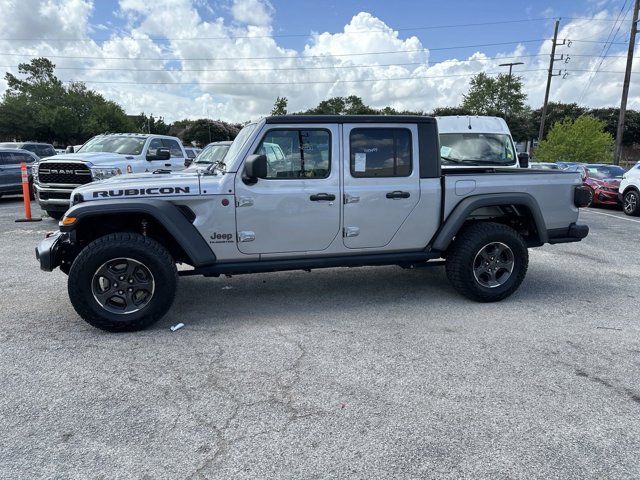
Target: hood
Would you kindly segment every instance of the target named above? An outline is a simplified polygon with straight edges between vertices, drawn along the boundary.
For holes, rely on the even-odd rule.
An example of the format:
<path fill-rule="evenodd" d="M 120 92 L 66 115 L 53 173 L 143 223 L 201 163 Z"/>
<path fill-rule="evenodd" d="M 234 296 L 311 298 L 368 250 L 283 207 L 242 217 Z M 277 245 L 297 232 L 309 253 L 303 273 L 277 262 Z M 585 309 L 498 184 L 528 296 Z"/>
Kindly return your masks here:
<path fill-rule="evenodd" d="M 50 157 L 46 159 L 47 162 L 52 161 L 58 162 L 67 161 L 83 161 L 92 166 L 116 164 L 126 160 L 133 160 L 135 156 L 127 155 L 123 155 L 115 153 L 103 152 L 89 152 L 85 153 L 77 153 L 56 155 L 55 157 Z"/>
<path fill-rule="evenodd" d="M 621 179 L 615 178 L 604 179 L 600 179 L 590 178 L 590 179 L 593 183 L 598 185 L 601 186 L 613 188 L 618 188 L 620 185 Z"/>
<path fill-rule="evenodd" d="M 77 188 L 72 193 L 72 203 L 77 203 L 77 194 L 81 195 L 83 201 L 114 199 L 177 197 L 200 195 L 200 176 L 195 172 L 176 172 L 164 174 L 145 173 L 117 175 L 106 180 L 90 183 Z"/>

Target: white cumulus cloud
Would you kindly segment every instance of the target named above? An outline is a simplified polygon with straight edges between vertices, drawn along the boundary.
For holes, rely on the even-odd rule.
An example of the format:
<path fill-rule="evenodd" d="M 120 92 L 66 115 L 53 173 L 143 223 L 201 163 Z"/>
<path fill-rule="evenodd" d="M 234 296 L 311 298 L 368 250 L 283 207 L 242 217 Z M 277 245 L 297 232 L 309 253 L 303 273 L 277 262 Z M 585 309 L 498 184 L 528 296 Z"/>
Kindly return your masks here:
<path fill-rule="evenodd" d="M 168 120 L 208 116 L 233 121 L 244 121 L 268 114 L 277 95 L 288 97 L 290 112 L 307 109 L 332 96 L 357 95 L 374 107 L 392 106 L 398 109 L 429 111 L 436 107 L 458 105 L 468 88 L 470 77 L 479 72 L 506 72 L 499 64 L 509 61 L 521 61 L 525 64 L 514 68 L 514 74 L 522 75 L 530 106 L 538 108 L 543 98 L 551 43 L 514 45 L 491 57 L 481 50 L 462 57 L 452 50 L 448 59 L 435 64 L 431 60 L 428 41 L 405 35 L 370 12 L 359 12 L 347 21 L 340 32 L 313 32 L 300 50 L 288 49 L 272 31 L 273 18 L 277 13 L 269 2 L 262 0 L 235 0 L 230 5 L 230 19 L 221 15 L 229 9 L 206 6 L 211 18 L 203 19 L 201 0 L 120 0 L 118 15 L 126 20 L 125 26 L 117 30 L 90 23 L 94 4 L 86 0 L 0 0 L 0 53 L 12 53 L 0 57 L 7 70 L 16 73 L 15 65 L 36 56 L 50 56 L 58 68 L 57 74 L 63 81 L 80 80 L 122 105 L 128 113 L 146 112 L 164 116 Z M 571 57 L 568 63 L 558 62 L 556 68 L 568 72 L 567 78 L 553 77 L 551 100 L 567 102 L 579 101 L 590 106 L 615 106 L 619 101 L 625 61 L 623 45 L 614 45 L 595 76 L 590 72 L 600 65 L 601 45 L 613 26 L 611 21 L 572 20 L 563 24 L 558 38 L 573 41 L 557 48 L 557 54 Z M 640 108 L 640 85 L 632 81 L 629 108 Z M 618 12 L 602 10 L 594 15 L 599 20 L 614 20 Z M 616 41 L 623 42 L 629 27 L 625 22 Z M 41 40 L 35 40 L 24 32 L 36 32 Z M 97 41 L 90 36 L 95 30 L 100 37 Z M 0 93 L 7 86 L 0 80 Z M 470 39 L 459 43 L 475 43 Z"/>

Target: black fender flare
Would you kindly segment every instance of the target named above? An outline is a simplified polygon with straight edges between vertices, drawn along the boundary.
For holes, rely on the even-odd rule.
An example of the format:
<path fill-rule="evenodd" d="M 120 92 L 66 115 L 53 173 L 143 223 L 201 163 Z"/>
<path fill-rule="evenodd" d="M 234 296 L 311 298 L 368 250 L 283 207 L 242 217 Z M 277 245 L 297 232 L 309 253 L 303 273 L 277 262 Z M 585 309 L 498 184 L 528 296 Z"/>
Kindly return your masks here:
<path fill-rule="evenodd" d="M 431 250 L 445 251 L 448 247 L 455 236 L 472 212 L 478 208 L 496 206 L 519 205 L 525 206 L 531 213 L 537 230 L 540 245 L 548 242 L 548 234 L 544 219 L 539 206 L 534 197 L 529 194 L 524 193 L 502 193 L 475 195 L 467 197 L 460 201 L 452 211 L 434 237 L 430 245 Z"/>
<path fill-rule="evenodd" d="M 60 231 L 65 232 L 73 230 L 85 220 L 105 215 L 142 214 L 154 218 L 173 238 L 188 256 L 194 267 L 208 265 L 216 262 L 216 257 L 206 241 L 197 229 L 177 206 L 170 202 L 157 199 L 142 199 L 138 200 L 113 200 L 85 202 L 74 205 L 66 213 L 66 217 L 74 217 L 78 220 L 68 227 L 61 226 Z"/>

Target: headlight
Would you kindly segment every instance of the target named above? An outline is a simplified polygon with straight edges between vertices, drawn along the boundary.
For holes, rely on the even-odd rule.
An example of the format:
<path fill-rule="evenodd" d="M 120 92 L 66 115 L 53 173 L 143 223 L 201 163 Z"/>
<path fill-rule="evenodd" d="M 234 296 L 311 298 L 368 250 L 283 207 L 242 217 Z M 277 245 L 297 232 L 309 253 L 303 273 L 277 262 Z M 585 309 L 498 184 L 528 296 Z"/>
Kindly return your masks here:
<path fill-rule="evenodd" d="M 38 165 L 37 163 L 33 163 L 31 166 L 31 172 L 34 183 L 38 181 Z"/>
<path fill-rule="evenodd" d="M 92 169 L 91 167 L 92 177 L 95 180 L 102 180 L 118 175 L 122 173 L 119 168 L 107 168 L 93 167 Z"/>

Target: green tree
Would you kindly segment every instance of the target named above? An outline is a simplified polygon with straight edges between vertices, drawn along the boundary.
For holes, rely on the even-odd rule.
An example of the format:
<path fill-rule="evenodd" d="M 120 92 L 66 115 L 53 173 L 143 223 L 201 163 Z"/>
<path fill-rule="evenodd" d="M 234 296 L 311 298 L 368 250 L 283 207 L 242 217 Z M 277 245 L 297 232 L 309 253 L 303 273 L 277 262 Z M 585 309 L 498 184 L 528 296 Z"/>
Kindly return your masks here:
<path fill-rule="evenodd" d="M 184 143 L 194 144 L 201 147 L 206 145 L 211 142 L 230 140 L 234 140 L 240 130 L 240 126 L 217 120 L 215 121 L 208 119 L 198 119 L 188 124 L 184 130 L 181 138 Z"/>
<path fill-rule="evenodd" d="M 304 114 L 335 115 L 352 115 L 375 114 L 380 114 L 377 110 L 364 104 L 363 100 L 360 97 L 353 95 L 346 97 L 334 97 L 321 101 L 317 107 L 307 110 Z"/>
<path fill-rule="evenodd" d="M 282 97 L 278 96 L 271 111 L 271 115 L 274 116 L 281 115 L 285 115 L 287 114 L 287 110 L 288 100 L 286 97 Z"/>
<path fill-rule="evenodd" d="M 589 113 L 587 109 L 574 103 L 548 102 L 545 124 L 545 129 L 543 137 L 546 137 L 551 127 L 557 123 L 567 119 L 574 120 L 585 114 Z M 532 112 L 530 138 L 537 138 L 539 133 L 539 128 L 541 120 L 541 116 L 542 108 L 538 108 Z"/>
<path fill-rule="evenodd" d="M 482 72 L 471 78 L 469 92 L 463 96 L 462 108 L 474 115 L 494 115 L 503 114 L 507 111 L 509 115 L 516 115 L 522 112 L 525 106 L 526 95 L 523 91 L 523 85 L 522 78 L 517 76 L 510 76 L 506 74 L 500 74 L 496 77 L 492 77 Z"/>
<path fill-rule="evenodd" d="M 147 115 L 143 112 L 135 117 L 136 131 L 142 133 L 147 133 L 163 135 L 169 134 L 170 129 L 170 125 L 166 124 L 162 116 L 156 118 L 153 114 Z"/>
<path fill-rule="evenodd" d="M 87 89 L 84 83 L 78 82 L 65 85 L 55 75 L 55 65 L 47 58 L 34 58 L 28 63 L 21 63 L 18 68 L 18 76 L 8 73 L 4 76 L 8 87 L 0 103 L 0 138 L 11 140 L 42 140 L 64 145 L 82 143 L 95 134 L 106 132 L 123 131 L 131 131 L 135 127 L 119 105 L 107 100 L 97 92 Z"/>
<path fill-rule="evenodd" d="M 614 142 L 612 135 L 604 131 L 605 122 L 590 115 L 584 115 L 574 120 L 566 119 L 553 125 L 546 139 L 541 142 L 535 152 L 536 159 L 549 162 L 562 161 L 575 161 L 591 163 L 611 162 Z"/>

